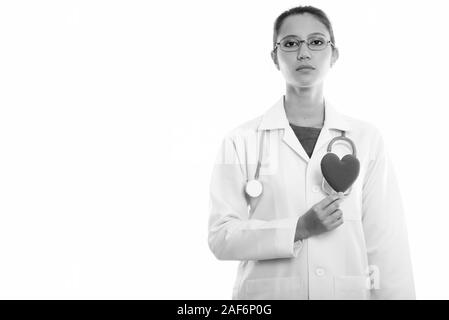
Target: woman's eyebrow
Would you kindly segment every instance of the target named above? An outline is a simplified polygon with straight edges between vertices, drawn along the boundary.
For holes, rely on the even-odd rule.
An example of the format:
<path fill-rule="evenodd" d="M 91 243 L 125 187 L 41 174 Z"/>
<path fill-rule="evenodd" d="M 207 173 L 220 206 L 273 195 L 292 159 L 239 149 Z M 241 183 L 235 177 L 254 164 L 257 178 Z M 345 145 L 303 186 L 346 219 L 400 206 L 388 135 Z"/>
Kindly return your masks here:
<path fill-rule="evenodd" d="M 325 34 L 324 34 L 320 32 L 315 32 L 310 34 L 307 36 L 317 35 L 321 35 L 325 37 Z M 286 38 L 289 37 L 293 37 L 300 38 L 299 36 L 292 34 L 284 36 L 281 40 Z"/>
<path fill-rule="evenodd" d="M 319 32 L 316 32 L 309 34 L 309 36 L 312 35 L 320 35 L 325 36 L 325 34 Z"/>

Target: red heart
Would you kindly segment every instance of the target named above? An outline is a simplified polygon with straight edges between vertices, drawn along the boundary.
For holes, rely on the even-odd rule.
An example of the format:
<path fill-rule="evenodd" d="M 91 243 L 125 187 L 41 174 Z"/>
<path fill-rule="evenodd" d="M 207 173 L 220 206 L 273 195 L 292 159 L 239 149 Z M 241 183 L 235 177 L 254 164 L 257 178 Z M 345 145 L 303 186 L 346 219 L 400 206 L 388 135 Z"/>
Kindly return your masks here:
<path fill-rule="evenodd" d="M 337 192 L 345 192 L 354 182 L 357 178 L 359 173 L 360 168 L 360 164 L 357 158 L 350 154 L 345 155 L 340 161 L 339 157 L 333 153 L 327 153 L 321 161 L 321 170 L 324 177 L 330 186 Z"/>

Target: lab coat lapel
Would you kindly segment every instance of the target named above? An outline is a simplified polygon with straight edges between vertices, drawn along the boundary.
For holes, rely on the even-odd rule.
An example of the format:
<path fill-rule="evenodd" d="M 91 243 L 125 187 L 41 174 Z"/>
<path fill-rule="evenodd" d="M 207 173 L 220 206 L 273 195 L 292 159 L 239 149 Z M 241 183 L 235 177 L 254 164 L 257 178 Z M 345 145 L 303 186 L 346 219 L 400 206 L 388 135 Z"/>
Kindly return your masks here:
<path fill-rule="evenodd" d="M 283 129 L 283 136 L 282 140 L 298 155 L 305 161 L 308 162 L 309 158 L 289 124 L 288 120 L 285 113 L 284 104 L 284 96 L 282 96 L 264 115 L 260 124 L 258 130 L 279 130 Z"/>
<path fill-rule="evenodd" d="M 328 145 L 333 138 L 340 135 L 342 131 L 349 131 L 350 127 L 347 118 L 343 115 L 338 112 L 334 107 L 332 103 L 325 99 L 325 117 L 324 124 L 314 148 L 314 153 L 319 151 L 322 148 L 327 148 Z"/>
<path fill-rule="evenodd" d="M 281 97 L 264 115 L 260 124 L 258 130 L 268 130 L 283 129 L 284 133 L 283 138 L 283 142 L 287 144 L 292 150 L 306 162 L 310 160 L 307 154 L 290 126 L 285 112 L 284 103 L 284 96 Z M 347 119 L 336 111 L 331 103 L 326 100 L 325 103 L 325 119 L 324 124 L 314 148 L 314 153 L 322 148 L 327 146 L 331 139 L 339 134 L 334 129 L 348 131 L 349 127 Z"/>
<path fill-rule="evenodd" d="M 302 146 L 292 128 L 288 125 L 289 126 L 285 128 L 284 132 L 283 141 L 305 161 L 307 162 L 310 160 L 309 157 Z"/>
<path fill-rule="evenodd" d="M 330 129 L 325 126 L 323 126 L 319 135 L 316 143 L 314 147 L 313 154 L 317 154 L 320 149 L 327 146 L 331 140 L 335 135 L 332 135 L 332 133 Z"/>

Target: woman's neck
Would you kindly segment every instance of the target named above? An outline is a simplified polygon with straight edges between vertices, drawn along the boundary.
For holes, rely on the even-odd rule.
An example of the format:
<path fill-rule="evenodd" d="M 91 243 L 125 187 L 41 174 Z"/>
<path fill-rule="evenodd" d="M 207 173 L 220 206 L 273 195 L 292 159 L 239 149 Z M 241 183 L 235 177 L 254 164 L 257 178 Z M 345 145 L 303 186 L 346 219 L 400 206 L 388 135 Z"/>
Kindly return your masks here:
<path fill-rule="evenodd" d="M 312 87 L 294 87 L 287 85 L 284 103 L 286 115 L 289 122 L 295 125 L 313 127 L 322 127 L 324 122 L 324 105 L 323 90 L 322 86 Z"/>

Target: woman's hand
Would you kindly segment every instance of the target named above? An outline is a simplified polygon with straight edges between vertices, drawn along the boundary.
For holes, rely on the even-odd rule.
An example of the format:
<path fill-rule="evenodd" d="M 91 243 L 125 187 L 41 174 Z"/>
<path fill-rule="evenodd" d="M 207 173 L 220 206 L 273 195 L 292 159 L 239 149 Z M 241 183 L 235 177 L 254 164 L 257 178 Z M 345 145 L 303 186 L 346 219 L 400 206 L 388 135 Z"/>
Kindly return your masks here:
<path fill-rule="evenodd" d="M 343 224 L 343 219 L 342 212 L 339 208 L 340 203 L 344 200 L 343 192 L 336 195 L 331 195 L 325 198 L 316 204 L 303 215 L 298 220 L 296 228 L 295 242 L 309 237 L 333 230 Z"/>

